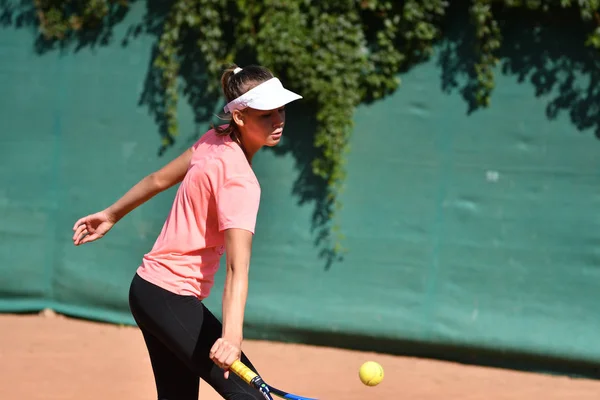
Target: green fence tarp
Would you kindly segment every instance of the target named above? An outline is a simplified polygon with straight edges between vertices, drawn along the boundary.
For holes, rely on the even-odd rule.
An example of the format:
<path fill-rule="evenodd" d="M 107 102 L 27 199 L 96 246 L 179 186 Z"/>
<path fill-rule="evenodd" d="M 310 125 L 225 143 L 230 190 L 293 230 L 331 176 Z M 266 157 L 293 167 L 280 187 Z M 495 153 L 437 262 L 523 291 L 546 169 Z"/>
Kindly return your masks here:
<path fill-rule="evenodd" d="M 460 88 L 467 84 L 456 39 L 441 43 L 431 60 L 402 75 L 403 85 L 392 97 L 357 109 L 347 164 L 348 175 L 338 220 L 348 252 L 340 262 L 327 263 L 317 242 L 322 188 L 308 173 L 311 149 L 312 120 L 302 105 L 290 106 L 285 142 L 278 148 L 262 150 L 253 163 L 264 193 L 255 238 L 246 329 L 251 337 L 343 345 L 394 352 L 410 352 L 413 346 L 436 348 L 432 356 L 457 348 L 554 358 L 599 365 L 600 235 L 599 142 L 594 132 L 597 102 L 584 113 L 576 109 L 589 100 L 590 73 L 587 58 L 573 55 L 579 48 L 563 41 L 564 56 L 543 56 L 544 49 L 531 45 L 525 49 L 540 52 L 529 65 L 518 53 L 504 55 L 490 109 L 469 113 Z M 159 157 L 160 136 L 154 119 L 157 93 L 149 68 L 154 37 L 145 33 L 121 45 L 129 27 L 143 20 L 145 9 L 135 3 L 124 21 L 114 27 L 109 44 L 35 52 L 35 28 L 8 24 L 0 29 L 0 115 L 3 127 L 0 139 L 0 306 L 2 312 L 36 311 L 48 307 L 67 314 L 117 323 L 132 323 L 127 304 L 128 284 L 143 255 L 150 248 L 168 212 L 175 188 L 161 194 L 126 217 L 102 241 L 76 249 L 71 243 L 71 227 L 77 218 L 108 206 L 147 173 L 157 169 L 192 143 L 208 126 L 209 120 L 194 121 L 198 114 L 184 98 L 180 107 L 181 134 L 174 145 Z M 208 305 L 220 315 L 222 270 Z M 541 91 L 538 76 L 552 75 L 557 81 Z M 218 102 L 203 104 L 205 115 L 223 106 Z M 505 41 L 526 40 L 516 32 L 507 32 Z"/>

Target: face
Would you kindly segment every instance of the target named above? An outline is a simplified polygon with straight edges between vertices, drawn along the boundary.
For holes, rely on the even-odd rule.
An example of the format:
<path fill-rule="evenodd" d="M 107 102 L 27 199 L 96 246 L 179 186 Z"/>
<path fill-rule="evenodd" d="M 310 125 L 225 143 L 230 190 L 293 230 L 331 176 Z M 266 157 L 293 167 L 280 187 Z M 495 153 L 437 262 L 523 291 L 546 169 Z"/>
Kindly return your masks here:
<path fill-rule="evenodd" d="M 238 111 L 234 112 L 234 118 L 241 132 L 242 140 L 245 146 L 258 149 L 263 146 L 275 146 L 280 142 L 282 135 L 285 122 L 285 106 L 277 109 L 264 111 L 248 108 L 242 111 Z"/>

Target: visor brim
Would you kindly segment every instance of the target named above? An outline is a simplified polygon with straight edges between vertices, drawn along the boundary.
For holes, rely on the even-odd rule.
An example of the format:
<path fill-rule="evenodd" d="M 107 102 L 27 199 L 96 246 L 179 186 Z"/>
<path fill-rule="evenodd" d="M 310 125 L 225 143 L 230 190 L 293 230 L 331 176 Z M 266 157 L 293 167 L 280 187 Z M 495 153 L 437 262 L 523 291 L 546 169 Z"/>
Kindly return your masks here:
<path fill-rule="evenodd" d="M 303 98 L 299 95 L 285 88 L 281 88 L 267 98 L 262 99 L 259 101 L 255 101 L 249 106 L 253 109 L 264 111 L 277 109 L 292 102 Z"/>

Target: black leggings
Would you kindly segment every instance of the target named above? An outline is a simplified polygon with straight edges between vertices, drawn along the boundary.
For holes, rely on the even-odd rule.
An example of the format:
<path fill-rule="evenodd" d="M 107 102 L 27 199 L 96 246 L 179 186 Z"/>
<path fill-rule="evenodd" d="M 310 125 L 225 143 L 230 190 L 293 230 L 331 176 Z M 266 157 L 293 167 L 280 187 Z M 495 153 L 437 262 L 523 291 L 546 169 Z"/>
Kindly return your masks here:
<path fill-rule="evenodd" d="M 222 325 L 197 297 L 178 295 L 163 289 L 143 279 L 136 274 L 132 281 L 129 294 L 129 303 L 132 314 L 142 333 L 148 350 L 155 379 L 159 400 L 198 400 L 200 377 L 212 386 L 225 400 L 259 400 L 264 399 L 258 392 L 232 373 L 225 379 L 223 370 L 210 360 L 209 351 L 216 340 L 221 337 Z M 241 361 L 257 372 L 243 353 Z"/>

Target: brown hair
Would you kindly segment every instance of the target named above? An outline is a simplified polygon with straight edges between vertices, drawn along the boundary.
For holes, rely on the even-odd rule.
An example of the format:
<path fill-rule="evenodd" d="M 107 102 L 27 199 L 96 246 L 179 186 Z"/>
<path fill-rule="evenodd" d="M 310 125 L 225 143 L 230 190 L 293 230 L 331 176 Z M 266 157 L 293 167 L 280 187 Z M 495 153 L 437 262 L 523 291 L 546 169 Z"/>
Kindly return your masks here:
<path fill-rule="evenodd" d="M 221 81 L 223 94 L 227 103 L 239 97 L 251 89 L 273 77 L 272 72 L 264 67 L 256 65 L 250 65 L 243 68 L 237 73 L 234 72 L 238 66 L 234 64 L 226 69 L 222 75 Z M 227 114 L 223 119 L 229 120 L 229 124 L 225 127 L 221 127 L 213 125 L 212 126 L 218 136 L 229 136 L 241 145 L 238 128 L 235 122 L 231 117 L 231 114 Z"/>

